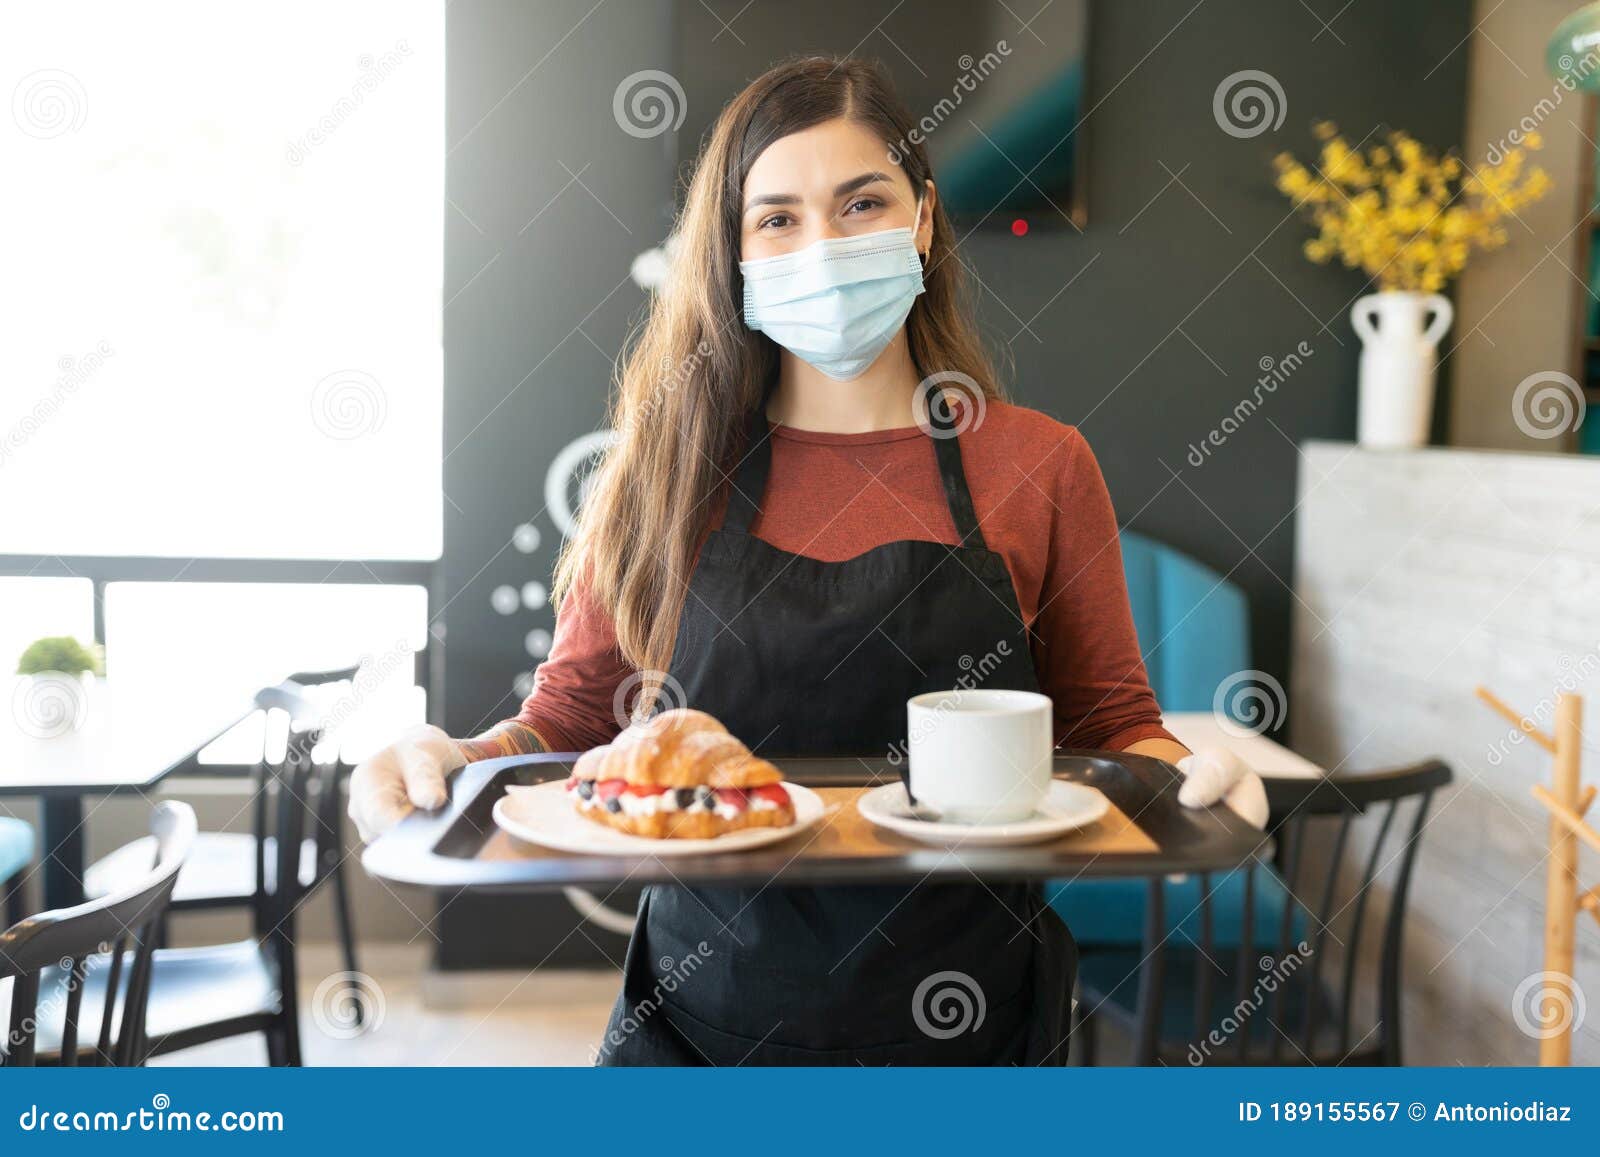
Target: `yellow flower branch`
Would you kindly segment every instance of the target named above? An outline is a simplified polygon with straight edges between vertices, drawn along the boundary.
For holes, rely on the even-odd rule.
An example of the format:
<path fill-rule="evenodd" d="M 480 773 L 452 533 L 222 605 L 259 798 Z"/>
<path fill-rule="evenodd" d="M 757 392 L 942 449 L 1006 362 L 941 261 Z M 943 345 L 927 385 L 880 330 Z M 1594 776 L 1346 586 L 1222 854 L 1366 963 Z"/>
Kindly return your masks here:
<path fill-rule="evenodd" d="M 1349 146 L 1331 122 L 1320 122 L 1314 132 L 1323 143 L 1318 163 L 1310 169 L 1285 152 L 1274 158 L 1275 184 L 1318 230 L 1303 246 L 1306 257 L 1319 265 L 1337 258 L 1347 267 L 1361 269 L 1383 289 L 1436 293 L 1463 270 L 1473 250 L 1493 250 L 1507 243 L 1504 220 L 1547 194 L 1551 183 L 1543 168 L 1527 168 L 1524 148 L 1509 149 L 1497 162 L 1472 170 L 1454 155 L 1435 155 L 1404 132 L 1391 132 L 1384 143 L 1362 150 Z M 1528 151 L 1543 147 L 1538 133 L 1529 133 L 1524 143 Z"/>

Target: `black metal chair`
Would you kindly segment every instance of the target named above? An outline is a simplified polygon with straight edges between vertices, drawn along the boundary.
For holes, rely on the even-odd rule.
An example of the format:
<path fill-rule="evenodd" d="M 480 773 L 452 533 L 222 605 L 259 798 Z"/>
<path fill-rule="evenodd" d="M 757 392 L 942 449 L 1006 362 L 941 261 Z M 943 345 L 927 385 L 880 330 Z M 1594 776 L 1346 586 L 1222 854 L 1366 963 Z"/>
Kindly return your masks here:
<path fill-rule="evenodd" d="M 168 903 L 182 865 L 196 838 L 196 816 L 187 804 L 171 801 L 156 806 L 151 821 L 153 864 L 124 891 L 68 909 L 39 913 L 0 933 L 0 1022 L 8 1026 L 7 1038 L 0 1042 L 0 1064 L 17 1067 L 44 1064 L 142 1065 L 150 1050 L 146 1030 L 156 928 Z"/>
<path fill-rule="evenodd" d="M 296 914 L 307 893 L 296 867 L 311 810 L 305 802 L 314 795 L 313 781 L 328 778 L 331 766 L 314 762 L 313 751 L 322 736 L 320 728 L 290 714 L 282 759 L 263 760 L 259 775 L 273 857 L 263 864 L 263 886 L 251 905 L 253 937 L 233 943 L 177 948 L 155 948 L 144 993 L 148 1002 L 143 1035 L 145 1056 L 164 1054 L 230 1037 L 263 1033 L 270 1064 L 296 1066 L 301 1063 L 297 992 Z M 280 688 L 262 692 L 257 702 L 265 708 L 293 708 L 299 704 L 291 690 Z M 92 975 L 88 981 L 90 993 L 104 980 Z"/>
<path fill-rule="evenodd" d="M 270 769 L 264 758 L 252 770 L 252 823 L 250 832 L 202 832 L 176 887 L 170 909 L 173 914 L 258 907 L 275 888 L 280 859 L 268 806 Z M 307 783 L 303 799 L 311 822 L 291 866 L 302 892 L 310 894 L 331 882 L 334 921 L 346 973 L 358 972 L 352 909 L 345 869 L 343 783 L 352 768 L 336 758 L 317 768 Z M 358 667 L 299 673 L 257 695 L 257 708 L 278 707 L 305 721 L 315 714 L 306 692 L 356 678 Z M 86 893 L 93 896 L 113 889 L 149 857 L 147 851 L 130 845 L 96 862 L 86 871 Z M 358 1019 L 361 1001 L 352 1001 Z"/>
<path fill-rule="evenodd" d="M 262 1033 L 270 1065 L 300 1066 L 296 916 L 309 891 L 298 867 L 317 782 L 328 782 L 334 765 L 316 763 L 312 752 L 324 735 L 318 722 L 307 719 L 308 704 L 292 687 L 282 686 L 259 693 L 258 707 L 283 711 L 287 727 L 282 758 L 263 760 L 257 771 L 258 805 L 264 818 L 262 846 L 272 851 L 261 863 L 260 885 L 250 904 L 254 937 L 224 945 L 158 949 L 155 954 L 149 1032 L 153 1056 L 235 1036 Z"/>
<path fill-rule="evenodd" d="M 1433 759 L 1397 770 L 1316 780 L 1267 780 L 1277 864 L 1289 893 L 1271 949 L 1264 949 L 1252 926 L 1255 877 L 1269 868 L 1259 860 L 1243 866 L 1243 932 L 1236 947 L 1221 950 L 1213 943 L 1214 895 L 1222 877 L 1200 877 L 1197 936 L 1166 933 L 1167 881 L 1151 880 L 1147 892 L 1144 942 L 1139 949 L 1089 953 L 1080 962 L 1074 1032 L 1076 1053 L 1086 1065 L 1097 1063 L 1097 1019 L 1107 1015 L 1132 1034 L 1135 1065 L 1399 1065 L 1402 1057 L 1401 986 L 1404 923 L 1411 878 L 1432 795 L 1453 778 L 1446 764 Z M 1386 911 L 1376 942 L 1368 930 L 1386 890 Z M 1357 1033 L 1357 1010 L 1371 1010 L 1365 1031 Z M 1362 854 L 1352 839 L 1371 839 Z M 1375 823 L 1356 824 L 1371 811 Z"/>
<path fill-rule="evenodd" d="M 263 759 L 255 774 L 264 835 L 260 885 L 250 903 L 254 937 L 223 945 L 158 949 L 155 954 L 148 1032 L 152 1056 L 230 1037 L 262 1033 L 270 1065 L 300 1066 L 296 916 L 309 891 L 298 869 L 306 827 L 314 813 L 315 784 L 331 779 L 334 765 L 316 763 L 312 752 L 324 736 L 319 723 L 308 717 L 310 704 L 289 684 L 259 692 L 256 703 L 265 710 L 282 712 L 287 725 L 281 759 Z"/>

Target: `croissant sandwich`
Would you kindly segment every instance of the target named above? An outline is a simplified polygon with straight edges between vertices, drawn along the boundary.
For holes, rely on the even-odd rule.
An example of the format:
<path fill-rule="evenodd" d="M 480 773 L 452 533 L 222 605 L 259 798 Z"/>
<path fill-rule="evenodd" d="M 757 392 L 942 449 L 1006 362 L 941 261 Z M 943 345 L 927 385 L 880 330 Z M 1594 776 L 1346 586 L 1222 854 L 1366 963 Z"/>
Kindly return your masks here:
<path fill-rule="evenodd" d="M 590 750 L 578 759 L 566 788 L 580 814 L 616 830 L 652 838 L 709 838 L 750 827 L 785 827 L 795 822 L 794 807 L 776 766 L 756 756 L 709 713 L 688 709 L 673 709 L 627 729 L 610 744 Z"/>

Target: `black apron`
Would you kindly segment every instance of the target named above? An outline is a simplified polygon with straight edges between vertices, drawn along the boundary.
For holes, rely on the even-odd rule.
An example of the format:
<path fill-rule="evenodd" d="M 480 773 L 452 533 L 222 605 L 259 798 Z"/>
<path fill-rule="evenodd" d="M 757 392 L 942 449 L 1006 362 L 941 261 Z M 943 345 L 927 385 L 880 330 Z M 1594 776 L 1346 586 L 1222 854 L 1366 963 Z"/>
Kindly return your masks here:
<path fill-rule="evenodd" d="M 1035 885 L 978 882 L 905 886 L 646 888 L 626 958 L 623 988 L 597 1055 L 601 1064 L 1063 1064 L 1066 1058 L 1067 1013 L 1076 966 L 1076 946 Z M 960 545 L 897 540 L 836 564 L 780 551 L 750 533 L 771 470 L 770 432 L 763 418 L 753 425 L 751 448 L 737 472 L 723 526 L 709 535 L 691 579 L 670 667 L 690 706 L 709 712 L 763 756 L 857 754 L 880 759 L 905 748 L 907 698 L 976 679 L 986 688 L 1038 690 L 1028 638 L 1005 561 L 984 546 L 952 430 L 930 439 Z"/>

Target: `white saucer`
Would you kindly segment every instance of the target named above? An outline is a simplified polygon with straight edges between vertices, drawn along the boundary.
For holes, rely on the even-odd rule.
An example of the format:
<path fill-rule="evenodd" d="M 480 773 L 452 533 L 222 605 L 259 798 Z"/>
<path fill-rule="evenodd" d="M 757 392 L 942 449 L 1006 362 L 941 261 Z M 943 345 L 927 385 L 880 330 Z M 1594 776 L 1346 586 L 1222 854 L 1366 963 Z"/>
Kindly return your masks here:
<path fill-rule="evenodd" d="M 533 786 L 513 786 L 494 804 L 493 819 L 502 829 L 519 839 L 558 850 L 585 854 L 671 857 L 742 851 L 779 842 L 811 826 L 824 815 L 825 805 L 816 793 L 802 786 L 785 782 L 796 813 L 796 822 L 786 827 L 757 827 L 743 829 L 710 839 L 658 839 L 636 836 L 606 827 L 579 814 L 565 790 L 565 781 L 557 780 Z"/>
<path fill-rule="evenodd" d="M 978 847 L 1020 845 L 1045 841 L 1097 822 L 1110 806 L 1098 789 L 1054 779 L 1038 811 L 1031 818 L 1006 824 L 978 825 L 932 822 L 914 817 L 903 785 L 895 781 L 859 796 L 858 807 L 862 815 L 874 824 L 920 842 L 946 847 L 959 846 Z"/>

